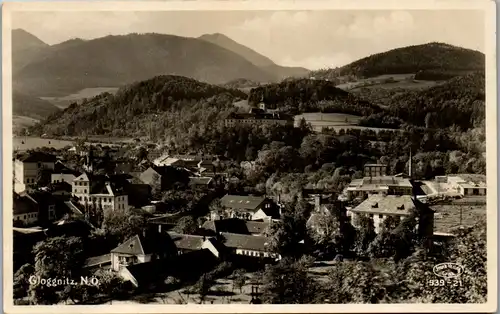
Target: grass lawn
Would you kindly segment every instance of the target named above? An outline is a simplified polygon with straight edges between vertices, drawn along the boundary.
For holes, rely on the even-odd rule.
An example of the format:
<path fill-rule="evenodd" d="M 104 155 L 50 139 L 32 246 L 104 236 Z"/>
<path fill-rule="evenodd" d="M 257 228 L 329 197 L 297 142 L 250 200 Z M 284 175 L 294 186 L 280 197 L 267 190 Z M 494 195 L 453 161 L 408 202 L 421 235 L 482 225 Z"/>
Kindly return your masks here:
<path fill-rule="evenodd" d="M 458 227 L 461 225 L 469 227 L 481 221 L 486 221 L 487 212 L 486 205 L 466 204 L 444 204 L 440 205 L 433 205 L 431 209 L 435 210 L 434 223 L 434 231 L 448 233 L 453 229 Z M 462 220 L 460 224 L 460 215 L 462 215 Z"/>

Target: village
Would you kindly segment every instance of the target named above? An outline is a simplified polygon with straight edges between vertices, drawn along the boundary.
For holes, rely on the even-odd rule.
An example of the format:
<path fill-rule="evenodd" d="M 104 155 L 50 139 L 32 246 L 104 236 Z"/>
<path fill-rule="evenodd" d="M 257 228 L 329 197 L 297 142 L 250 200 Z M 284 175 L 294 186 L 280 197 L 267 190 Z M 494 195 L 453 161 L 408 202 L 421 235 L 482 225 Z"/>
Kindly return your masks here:
<path fill-rule="evenodd" d="M 62 155 L 36 150 L 18 153 L 14 160 L 13 222 L 14 226 L 14 270 L 31 261 L 35 244 L 53 236 L 86 236 L 101 225 L 104 218 L 119 212 L 135 213 L 146 220 L 142 227 L 108 251 L 94 250 L 98 255 L 86 253 L 83 269 L 90 274 L 104 271 L 112 273 L 129 285 L 125 288 L 143 293 L 159 289 L 171 297 L 170 302 L 260 303 L 260 282 L 251 275 L 281 261 L 282 257 L 273 240 L 273 227 L 281 224 L 285 207 L 280 195 L 259 195 L 231 193 L 227 186 L 238 179 L 223 169 L 224 160 L 218 156 L 189 154 L 183 155 L 167 153 L 163 154 L 142 148 L 141 158 L 112 157 L 117 148 L 104 149 L 96 144 L 81 144 L 64 150 L 64 155 L 83 162 L 79 171 L 68 166 Z M 302 189 L 295 198 L 312 206 L 306 224 L 308 234 L 321 236 L 334 227 L 344 231 L 346 224 L 356 228 L 367 218 L 377 235 L 384 227 L 384 221 L 394 220 L 398 223 L 409 217 L 415 221 L 414 231 L 435 246 L 454 238 L 456 230 L 473 225 L 486 215 L 486 180 L 484 175 L 462 174 L 439 176 L 427 181 L 413 176 L 411 155 L 405 173 L 388 175 L 387 165 L 379 163 L 365 163 L 362 178 L 354 179 L 338 194 L 326 189 Z M 205 210 L 182 211 L 175 208 L 174 201 L 160 197 L 164 192 L 181 187 L 185 190 L 202 191 L 208 199 Z M 320 279 L 328 273 L 331 262 L 351 258 L 348 252 L 320 252 L 309 266 L 309 271 Z M 205 276 L 214 273 L 224 273 L 217 291 L 210 290 L 210 286 L 193 291 L 188 288 Z M 295 239 L 294 250 L 299 256 L 309 251 L 311 245 L 307 239 Z M 340 217 L 340 225 L 327 217 Z M 210 291 L 217 296 L 210 299 Z"/>

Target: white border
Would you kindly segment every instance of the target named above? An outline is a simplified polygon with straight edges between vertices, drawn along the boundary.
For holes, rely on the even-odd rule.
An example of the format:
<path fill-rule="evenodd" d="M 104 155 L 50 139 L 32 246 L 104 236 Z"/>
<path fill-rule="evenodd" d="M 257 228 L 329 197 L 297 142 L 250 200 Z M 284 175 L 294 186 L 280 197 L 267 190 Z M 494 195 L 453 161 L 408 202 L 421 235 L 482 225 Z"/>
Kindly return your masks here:
<path fill-rule="evenodd" d="M 3 169 L 4 173 L 3 184 L 4 198 L 3 202 L 4 240 L 4 308 L 6 313 L 154 313 L 298 313 L 365 312 L 369 313 L 378 312 L 396 313 L 405 312 L 415 313 L 422 312 L 495 312 L 497 308 L 497 169 L 497 150 L 496 37 L 495 33 L 496 27 L 495 3 L 491 1 L 457 1 L 453 0 L 441 1 L 408 1 L 404 0 L 368 1 L 311 0 L 303 1 L 262 1 L 258 0 L 246 1 L 211 1 L 202 0 L 181 2 L 177 1 L 159 2 L 151 1 L 131 2 L 45 2 L 3 3 Z M 15 11 L 138 11 L 197 10 L 223 11 L 230 10 L 396 10 L 481 10 L 485 12 L 486 95 L 487 175 L 488 194 L 487 198 L 488 294 L 487 303 L 481 304 L 381 304 L 369 305 L 365 304 L 315 305 L 102 305 L 82 306 L 13 306 L 12 287 L 13 274 L 12 267 L 12 210 L 12 200 L 10 196 L 12 192 L 12 107 L 11 92 L 12 88 L 11 75 L 11 13 Z"/>

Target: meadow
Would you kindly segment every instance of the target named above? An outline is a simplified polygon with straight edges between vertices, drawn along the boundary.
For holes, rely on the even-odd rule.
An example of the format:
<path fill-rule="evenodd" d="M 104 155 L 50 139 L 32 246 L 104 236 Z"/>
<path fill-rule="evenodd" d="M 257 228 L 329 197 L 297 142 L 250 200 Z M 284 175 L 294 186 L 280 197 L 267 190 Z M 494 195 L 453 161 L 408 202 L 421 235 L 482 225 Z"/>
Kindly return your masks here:
<path fill-rule="evenodd" d="M 83 89 L 76 93 L 61 97 L 39 97 L 42 99 L 48 101 L 57 106 L 63 109 L 68 107 L 72 103 L 80 101 L 86 98 L 91 98 L 96 96 L 102 93 L 107 92 L 113 94 L 118 90 L 118 87 L 98 87 L 96 88 L 87 88 Z"/>

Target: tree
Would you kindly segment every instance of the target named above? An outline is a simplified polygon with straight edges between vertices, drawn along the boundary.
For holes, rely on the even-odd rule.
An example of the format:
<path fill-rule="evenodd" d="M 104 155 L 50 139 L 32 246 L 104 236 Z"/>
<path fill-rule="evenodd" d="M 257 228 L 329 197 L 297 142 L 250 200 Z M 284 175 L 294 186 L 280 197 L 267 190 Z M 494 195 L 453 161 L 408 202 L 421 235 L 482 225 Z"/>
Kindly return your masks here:
<path fill-rule="evenodd" d="M 30 286 L 29 279 L 35 272 L 35 268 L 30 264 L 25 264 L 19 268 L 15 273 L 13 278 L 14 282 L 13 290 L 14 298 L 21 298 L 26 296 Z"/>
<path fill-rule="evenodd" d="M 208 276 L 207 274 L 203 274 L 195 285 L 195 290 L 200 296 L 200 303 L 203 303 L 211 288 L 213 284 L 213 279 Z"/>
<path fill-rule="evenodd" d="M 245 284 L 247 279 L 246 275 L 246 271 L 243 269 L 237 269 L 239 270 L 235 270 L 232 276 L 233 278 L 233 286 L 241 291 L 239 292 L 242 293 L 242 288 L 243 288 Z"/>
<path fill-rule="evenodd" d="M 374 227 L 373 220 L 369 216 L 365 215 L 359 215 L 356 228 L 356 232 L 355 249 L 356 253 L 360 256 L 364 256 L 366 253 L 370 244 L 376 235 Z"/>
<path fill-rule="evenodd" d="M 266 233 L 269 237 L 268 245 L 270 250 L 283 256 L 298 256 L 302 253 L 298 248 L 298 243 L 303 240 L 304 233 L 306 224 L 302 225 L 289 215 L 284 215 L 281 221 L 273 222 L 270 226 Z"/>
<path fill-rule="evenodd" d="M 103 225 L 104 232 L 107 238 L 111 241 L 111 245 L 115 246 L 133 236 L 137 234 L 142 234 L 147 225 L 147 219 L 145 215 L 141 213 L 136 213 L 128 209 L 123 210 L 105 211 Z"/>
<path fill-rule="evenodd" d="M 304 304 L 311 303 L 315 295 L 317 284 L 308 274 L 306 268 L 303 263 L 294 261 L 290 259 L 286 258 L 280 261 L 277 265 L 267 266 L 262 278 L 263 282 L 262 296 L 263 302 L 273 304 Z"/>
<path fill-rule="evenodd" d="M 195 219 L 191 216 L 185 216 L 181 218 L 180 218 L 176 225 L 174 229 L 174 231 L 182 234 L 195 234 L 198 229 L 198 225 Z"/>
<path fill-rule="evenodd" d="M 51 279 L 62 278 L 79 282 L 85 259 L 83 242 L 81 238 L 73 237 L 54 237 L 38 243 L 33 250 L 35 257 L 35 269 L 34 274 L 39 278 Z M 70 284 L 62 285 L 35 284 L 30 286 L 29 295 L 31 304 L 57 304 L 58 302 L 66 300 L 72 296 L 68 293 Z"/>

